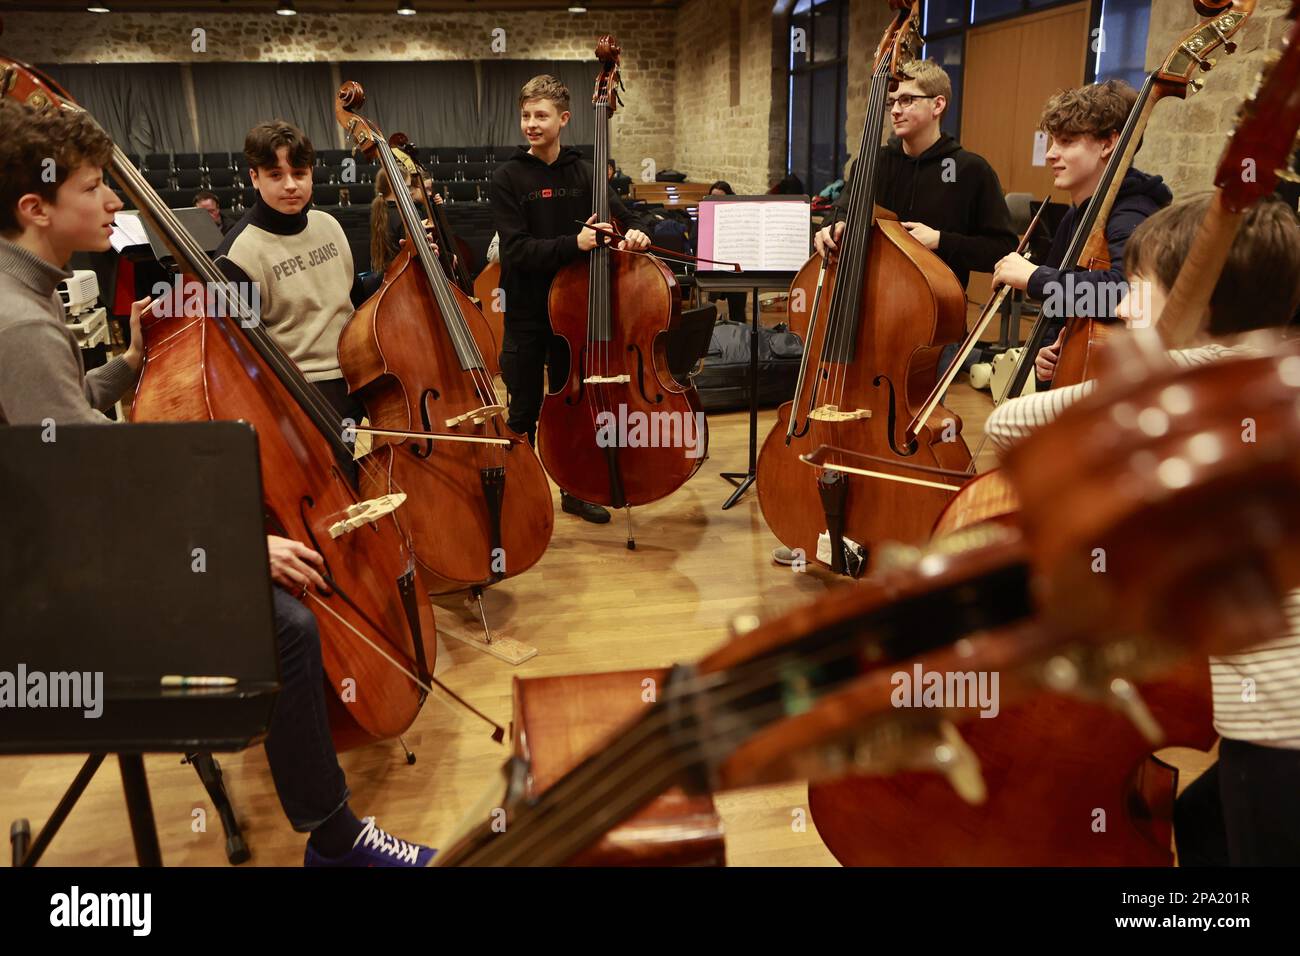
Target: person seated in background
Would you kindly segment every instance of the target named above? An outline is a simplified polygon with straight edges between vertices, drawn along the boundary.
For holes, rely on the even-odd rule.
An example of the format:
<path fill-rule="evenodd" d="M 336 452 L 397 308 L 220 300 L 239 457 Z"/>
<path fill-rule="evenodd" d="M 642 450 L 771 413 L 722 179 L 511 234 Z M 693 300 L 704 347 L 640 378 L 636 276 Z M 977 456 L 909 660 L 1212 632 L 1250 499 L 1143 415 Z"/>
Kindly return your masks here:
<path fill-rule="evenodd" d="M 227 219 L 222 209 L 219 197 L 210 190 L 201 190 L 194 195 L 192 204 L 196 207 L 206 209 L 223 235 L 227 233 L 231 225 Z"/>
<path fill-rule="evenodd" d="M 374 181 L 375 195 L 371 204 L 370 227 L 370 268 L 372 273 L 382 274 L 397 255 L 406 232 L 397 206 L 397 200 L 386 172 L 381 169 L 376 173 Z M 408 174 L 406 186 L 412 200 L 423 213 L 422 202 L 415 174 Z"/>
<path fill-rule="evenodd" d="M 768 192 L 771 195 L 803 195 L 806 191 L 802 182 L 797 176 L 792 175 L 788 175 L 772 185 Z"/>

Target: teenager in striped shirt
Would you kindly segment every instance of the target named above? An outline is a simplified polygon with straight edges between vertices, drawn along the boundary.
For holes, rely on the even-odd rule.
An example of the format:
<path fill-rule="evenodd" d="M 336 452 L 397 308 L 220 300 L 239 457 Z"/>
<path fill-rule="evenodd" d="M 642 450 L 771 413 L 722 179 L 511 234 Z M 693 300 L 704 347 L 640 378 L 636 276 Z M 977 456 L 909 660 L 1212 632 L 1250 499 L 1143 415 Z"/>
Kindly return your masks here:
<path fill-rule="evenodd" d="M 1300 590 L 1289 593 L 1285 609 L 1289 625 L 1287 635 L 1242 654 L 1210 659 L 1215 726 L 1222 739 L 1218 761 L 1180 795 L 1175 811 L 1175 834 L 1181 865 L 1300 865 Z M 1300 221 L 1286 204 L 1271 199 L 1248 209 L 1211 300 L 1204 341 L 1169 354 L 1179 364 L 1191 366 L 1249 353 L 1248 347 L 1221 344 L 1210 339 L 1289 324 L 1300 305 Z M 1205 194 L 1156 212 L 1133 232 L 1125 252 L 1129 283 L 1116 315 L 1131 326 L 1157 322 L 1211 199 Z M 1009 400 L 995 410 L 985 428 L 1000 453 L 1060 415 L 1069 405 L 1096 389 L 1095 381 Z M 1052 377 L 1052 356 L 1043 352 L 1038 359 L 1039 378 Z"/>

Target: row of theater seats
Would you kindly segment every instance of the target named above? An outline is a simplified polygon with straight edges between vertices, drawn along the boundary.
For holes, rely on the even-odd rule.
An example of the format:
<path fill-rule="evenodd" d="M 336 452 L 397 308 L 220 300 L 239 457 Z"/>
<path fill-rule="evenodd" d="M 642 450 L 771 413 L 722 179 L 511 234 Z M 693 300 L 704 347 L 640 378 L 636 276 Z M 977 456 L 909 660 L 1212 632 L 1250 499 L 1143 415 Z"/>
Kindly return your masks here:
<path fill-rule="evenodd" d="M 203 188 L 215 192 L 226 209 L 240 210 L 253 202 L 251 183 L 244 154 L 228 152 L 127 154 L 134 165 L 141 169 L 145 178 L 171 206 L 189 205 L 195 192 Z M 517 146 L 499 147 L 445 147 L 421 149 L 418 156 L 433 181 L 434 187 L 448 202 L 475 202 L 487 200 L 488 183 L 495 165 L 513 155 Z M 373 197 L 373 183 L 380 166 L 345 149 L 318 150 L 313 174 L 315 203 L 322 206 L 368 204 Z M 595 148 L 581 145 L 582 153 L 590 159 Z"/>
<path fill-rule="evenodd" d="M 155 186 L 165 178 L 187 180 L 180 187 L 188 189 L 196 173 L 209 179 L 209 185 L 229 185 L 221 181 L 227 172 L 247 182 L 247 162 L 241 152 L 195 152 L 127 154 L 133 165 L 156 178 Z M 435 179 L 477 181 L 487 179 L 493 166 L 506 160 L 516 152 L 516 146 L 470 147 L 421 148 L 416 156 Z M 316 166 L 333 171 L 345 169 L 345 160 L 353 159 L 357 169 L 374 171 L 379 165 L 344 149 L 323 149 L 316 152 Z M 586 145 L 578 147 L 589 160 L 594 156 L 594 146 Z"/>
<path fill-rule="evenodd" d="M 319 207 L 357 205 L 369 205 L 376 193 L 373 183 L 334 184 L 315 182 L 313 186 L 313 203 Z M 434 182 L 434 187 L 448 203 L 486 202 L 488 197 L 487 184 L 456 182 Z M 254 203 L 256 194 L 253 188 L 245 186 L 228 186 L 209 189 L 218 197 L 222 210 L 241 211 Z M 191 206 L 198 189 L 161 188 L 156 191 L 169 208 L 181 208 Z M 127 209 L 136 208 L 128 196 L 119 190 L 118 194 Z"/>

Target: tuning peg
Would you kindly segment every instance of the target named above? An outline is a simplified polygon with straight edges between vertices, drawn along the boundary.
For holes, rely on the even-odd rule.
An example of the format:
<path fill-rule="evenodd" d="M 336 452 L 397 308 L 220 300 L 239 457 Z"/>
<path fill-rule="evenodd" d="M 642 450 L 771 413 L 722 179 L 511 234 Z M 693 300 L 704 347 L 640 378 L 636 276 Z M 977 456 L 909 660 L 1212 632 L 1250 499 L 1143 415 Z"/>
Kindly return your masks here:
<path fill-rule="evenodd" d="M 1159 745 L 1165 738 L 1163 730 L 1153 716 L 1134 685 L 1123 677 L 1110 680 L 1108 702 L 1127 716 L 1143 736 L 1153 747 Z"/>
<path fill-rule="evenodd" d="M 1055 656 L 1046 663 L 1043 672 L 1043 682 L 1052 690 L 1059 693 L 1071 693 L 1078 687 L 1080 677 L 1078 666 L 1069 657 Z"/>
<path fill-rule="evenodd" d="M 1290 183 L 1300 183 L 1300 174 L 1290 169 L 1282 168 L 1275 171 L 1278 178 Z"/>
<path fill-rule="evenodd" d="M 1225 52 L 1229 54 L 1235 53 L 1237 49 L 1237 44 L 1229 38 L 1227 34 L 1223 31 L 1218 21 L 1211 24 L 1212 28 L 1222 42 Z"/>
<path fill-rule="evenodd" d="M 987 789 L 977 756 L 950 722 L 945 721 L 940 724 L 941 742 L 935 744 L 932 750 L 933 767 L 944 775 L 959 797 L 969 804 L 978 805 L 984 803 L 987 798 Z"/>
<path fill-rule="evenodd" d="M 1205 84 L 1204 80 L 1198 77 L 1191 80 L 1189 85 L 1192 93 L 1198 93 L 1203 89 Z"/>

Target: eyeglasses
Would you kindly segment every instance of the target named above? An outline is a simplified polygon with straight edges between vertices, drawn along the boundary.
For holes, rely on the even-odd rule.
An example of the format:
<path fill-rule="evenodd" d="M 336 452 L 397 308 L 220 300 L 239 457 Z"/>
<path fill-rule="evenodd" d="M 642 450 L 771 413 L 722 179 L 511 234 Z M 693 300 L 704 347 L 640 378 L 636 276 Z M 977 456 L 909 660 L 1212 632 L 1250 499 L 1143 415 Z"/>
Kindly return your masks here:
<path fill-rule="evenodd" d="M 901 94 L 900 95 L 888 97 L 885 102 L 888 109 L 892 110 L 896 104 L 902 109 L 906 110 L 911 107 L 916 100 L 927 99 L 934 99 L 938 95 L 923 95 Z"/>

